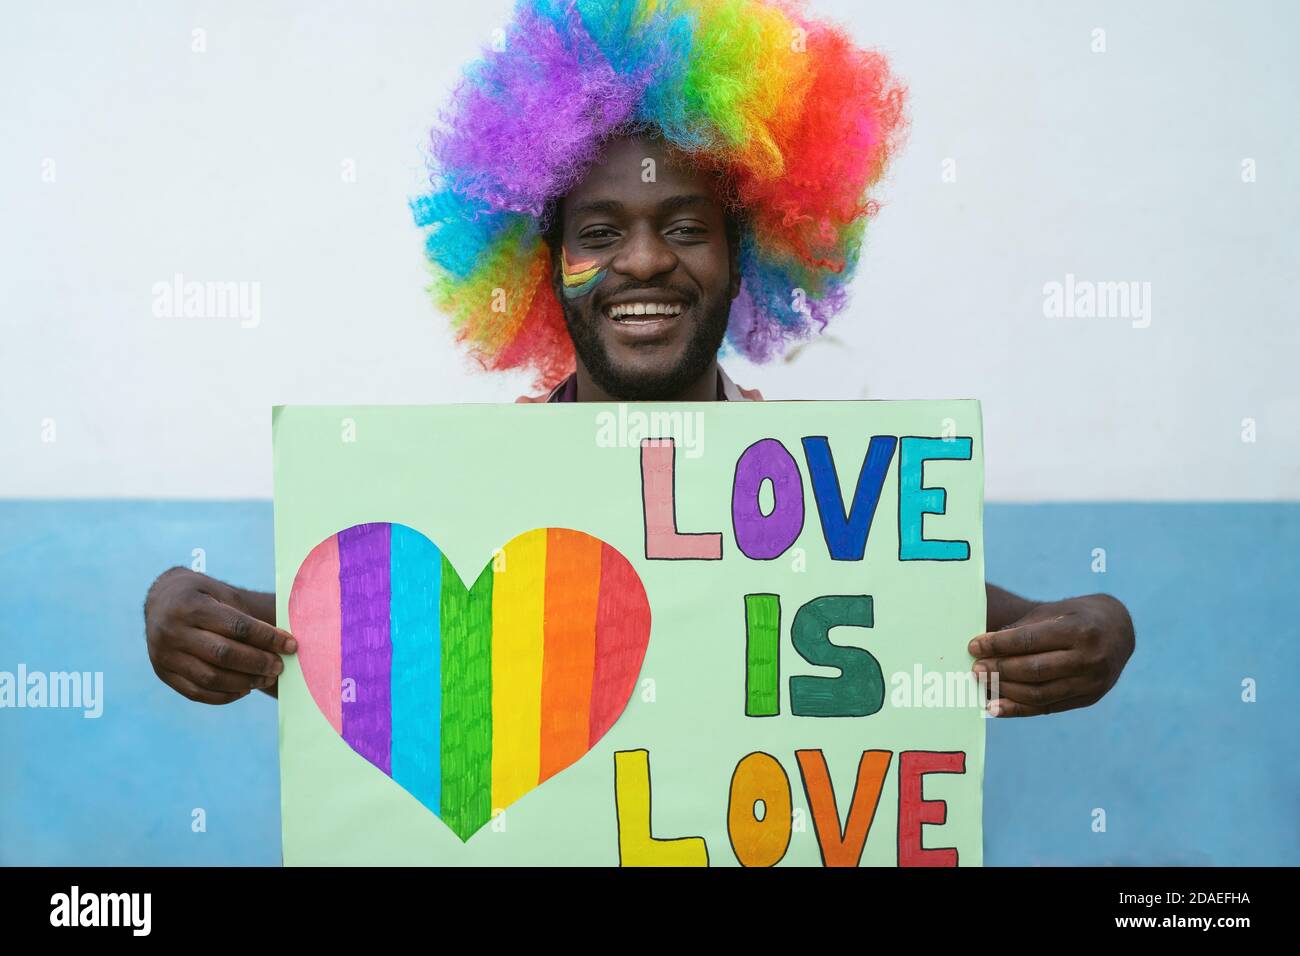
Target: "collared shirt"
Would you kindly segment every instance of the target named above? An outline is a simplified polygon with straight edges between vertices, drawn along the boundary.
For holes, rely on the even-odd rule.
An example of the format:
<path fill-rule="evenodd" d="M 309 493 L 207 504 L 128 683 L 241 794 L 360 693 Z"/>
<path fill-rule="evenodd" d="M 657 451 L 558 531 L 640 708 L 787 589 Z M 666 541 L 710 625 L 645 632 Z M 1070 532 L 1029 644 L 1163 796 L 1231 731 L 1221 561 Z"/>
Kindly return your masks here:
<path fill-rule="evenodd" d="M 576 402 L 577 379 L 575 371 L 546 394 L 537 396 L 520 396 L 515 403 L 543 403 Z M 717 401 L 763 401 L 760 391 L 754 389 L 746 389 L 736 385 L 721 367 L 718 367 L 718 376 Z"/>

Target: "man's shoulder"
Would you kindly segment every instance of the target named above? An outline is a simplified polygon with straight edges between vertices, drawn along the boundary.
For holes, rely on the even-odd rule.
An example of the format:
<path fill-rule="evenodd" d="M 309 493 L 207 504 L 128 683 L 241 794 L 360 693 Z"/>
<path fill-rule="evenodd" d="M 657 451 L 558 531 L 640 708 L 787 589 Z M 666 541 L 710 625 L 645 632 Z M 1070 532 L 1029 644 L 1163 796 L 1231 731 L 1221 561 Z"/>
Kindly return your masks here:
<path fill-rule="evenodd" d="M 571 401 L 576 391 L 575 384 L 576 373 L 570 373 L 569 375 L 543 393 L 533 396 L 521 396 L 516 399 L 515 403 L 546 403 L 554 401 Z"/>
<path fill-rule="evenodd" d="M 763 397 L 758 389 L 748 389 L 737 385 L 723 369 L 719 366 L 719 375 L 723 394 L 728 401 L 762 401 Z"/>

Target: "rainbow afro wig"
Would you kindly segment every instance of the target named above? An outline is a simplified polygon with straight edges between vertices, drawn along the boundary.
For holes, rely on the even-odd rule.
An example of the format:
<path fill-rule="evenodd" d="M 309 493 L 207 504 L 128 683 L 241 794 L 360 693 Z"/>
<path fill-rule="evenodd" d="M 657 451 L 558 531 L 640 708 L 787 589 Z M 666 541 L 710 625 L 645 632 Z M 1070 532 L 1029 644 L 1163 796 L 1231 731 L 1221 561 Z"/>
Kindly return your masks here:
<path fill-rule="evenodd" d="M 551 251 L 546 239 L 556 201 L 582 180 L 610 137 L 646 131 L 719 175 L 720 197 L 739 226 L 740 294 L 733 300 L 725 347 L 761 363 L 823 328 L 844 306 L 868 222 L 878 207 L 868 191 L 879 181 L 904 129 L 904 93 L 881 54 L 857 48 L 842 27 L 808 17 L 802 0 L 517 0 L 513 20 L 482 55 L 466 68 L 431 138 L 431 191 L 411 201 L 417 224 L 425 229 L 434 303 L 450 316 L 460 342 L 489 370 L 526 369 L 545 387 L 574 369 L 574 351 L 551 280 Z"/>

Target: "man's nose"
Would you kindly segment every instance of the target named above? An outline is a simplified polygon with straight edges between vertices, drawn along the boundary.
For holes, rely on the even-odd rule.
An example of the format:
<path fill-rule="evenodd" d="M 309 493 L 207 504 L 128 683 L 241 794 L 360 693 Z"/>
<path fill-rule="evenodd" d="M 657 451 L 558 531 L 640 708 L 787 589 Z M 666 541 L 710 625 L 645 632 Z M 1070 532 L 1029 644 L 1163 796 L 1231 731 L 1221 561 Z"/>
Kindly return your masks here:
<path fill-rule="evenodd" d="M 673 271 L 678 262 L 678 257 L 668 244 L 653 227 L 636 227 L 626 236 L 618 253 L 611 262 L 611 267 L 617 272 L 640 281 L 646 281 Z"/>

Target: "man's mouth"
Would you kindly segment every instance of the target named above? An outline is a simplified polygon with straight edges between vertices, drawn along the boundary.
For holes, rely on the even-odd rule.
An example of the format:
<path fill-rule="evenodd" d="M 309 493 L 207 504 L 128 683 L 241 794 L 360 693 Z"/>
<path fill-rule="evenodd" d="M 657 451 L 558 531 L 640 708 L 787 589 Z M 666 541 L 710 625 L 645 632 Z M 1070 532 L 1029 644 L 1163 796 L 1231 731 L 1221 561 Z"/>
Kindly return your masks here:
<path fill-rule="evenodd" d="M 604 316 L 608 319 L 626 326 L 665 324 L 683 312 L 685 307 L 680 303 L 628 302 L 605 306 Z"/>

